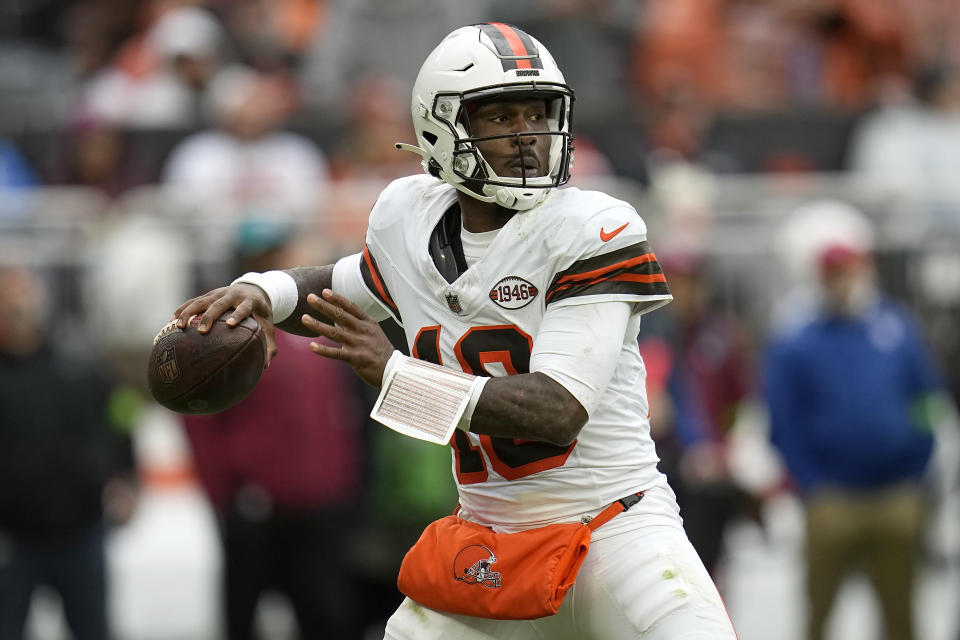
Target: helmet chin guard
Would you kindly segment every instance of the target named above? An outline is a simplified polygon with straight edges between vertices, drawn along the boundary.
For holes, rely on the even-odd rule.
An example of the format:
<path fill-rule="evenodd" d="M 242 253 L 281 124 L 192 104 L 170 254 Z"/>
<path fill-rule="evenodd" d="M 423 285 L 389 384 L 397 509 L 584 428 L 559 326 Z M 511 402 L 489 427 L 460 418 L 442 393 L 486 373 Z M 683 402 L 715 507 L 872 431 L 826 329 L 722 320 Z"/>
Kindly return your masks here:
<path fill-rule="evenodd" d="M 551 190 L 569 181 L 572 159 L 572 136 L 570 132 L 574 96 L 549 52 L 533 37 L 514 27 L 500 23 L 487 23 L 460 28 L 448 35 L 429 55 L 421 68 L 413 90 L 412 113 L 418 146 L 397 143 L 396 148 L 420 154 L 425 170 L 473 198 L 516 210 L 529 210 L 541 202 Z M 549 142 L 547 175 L 535 177 L 510 177 L 497 175 L 475 144 L 497 138 L 520 137 L 519 133 L 480 138 L 472 137 L 466 126 L 466 104 L 476 101 L 502 100 L 541 99 L 546 101 L 548 130 L 541 132 L 523 132 L 523 137 L 545 137 Z"/>

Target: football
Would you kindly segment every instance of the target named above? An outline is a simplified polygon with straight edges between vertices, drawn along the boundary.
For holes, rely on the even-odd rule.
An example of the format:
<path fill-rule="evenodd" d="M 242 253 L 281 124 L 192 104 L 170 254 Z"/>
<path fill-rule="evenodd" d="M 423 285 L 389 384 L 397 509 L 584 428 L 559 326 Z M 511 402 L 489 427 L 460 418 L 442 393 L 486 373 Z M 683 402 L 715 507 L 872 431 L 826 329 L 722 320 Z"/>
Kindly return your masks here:
<path fill-rule="evenodd" d="M 200 334 L 197 330 L 201 316 L 191 317 L 187 327 L 179 329 L 173 321 L 163 327 L 154 339 L 147 367 L 147 381 L 152 395 L 159 404 L 176 412 L 188 414 L 206 414 L 220 412 L 237 404 L 253 390 L 263 372 L 266 352 L 266 341 L 258 323 L 253 317 L 248 317 L 234 327 L 229 327 L 225 322 L 230 316 L 229 310 L 217 320 L 206 334 Z"/>

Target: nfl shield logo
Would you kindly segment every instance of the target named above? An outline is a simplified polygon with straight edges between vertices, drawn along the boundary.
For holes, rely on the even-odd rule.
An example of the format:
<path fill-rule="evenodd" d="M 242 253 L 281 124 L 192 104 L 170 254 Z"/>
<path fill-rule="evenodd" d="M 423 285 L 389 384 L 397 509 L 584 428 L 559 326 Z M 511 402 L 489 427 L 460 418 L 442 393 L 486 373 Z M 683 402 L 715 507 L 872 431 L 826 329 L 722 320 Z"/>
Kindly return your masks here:
<path fill-rule="evenodd" d="M 176 359 L 175 350 L 173 346 L 168 346 L 157 356 L 158 366 L 158 373 L 162 382 L 169 384 L 174 382 L 179 379 L 180 373 Z"/>
<path fill-rule="evenodd" d="M 453 293 L 447 293 L 445 297 L 449 308 L 455 313 L 460 314 L 463 310 L 457 295 Z"/>

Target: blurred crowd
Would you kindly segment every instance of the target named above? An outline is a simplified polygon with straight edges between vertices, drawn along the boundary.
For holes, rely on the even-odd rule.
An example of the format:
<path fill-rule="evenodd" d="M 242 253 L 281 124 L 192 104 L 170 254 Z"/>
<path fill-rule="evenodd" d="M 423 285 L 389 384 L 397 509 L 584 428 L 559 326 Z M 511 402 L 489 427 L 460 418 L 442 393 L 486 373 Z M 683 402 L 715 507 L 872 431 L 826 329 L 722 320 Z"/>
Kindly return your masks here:
<path fill-rule="evenodd" d="M 365 213 L 388 180 L 422 171 L 417 156 L 393 149 L 396 141 L 413 142 L 408 96 L 421 61 L 442 36 L 458 25 L 493 20 L 517 24 L 547 45 L 576 92 L 574 184 L 617 184 L 645 218 L 676 301 L 646 319 L 641 334 L 658 451 L 679 499 L 689 535 L 722 588 L 726 529 L 736 520 L 764 527 L 766 503 L 785 493 L 802 497 L 811 546 L 811 634 L 818 638 L 846 568 L 874 570 L 890 640 L 908 639 L 910 567 L 876 561 L 876 555 L 912 559 L 923 545 L 923 506 L 956 481 L 957 458 L 938 463 L 933 452 L 937 432 L 957 427 L 952 407 L 960 392 L 960 180 L 960 0 L 36 0 L 5 5 L 0 16 L 0 374 L 22 385 L 0 397 L 0 473 L 0 580 L 0 640 L 20 638 L 31 590 L 42 581 L 59 588 L 75 637 L 106 638 L 105 619 L 88 614 L 106 605 L 105 587 L 75 605 L 78 574 L 104 581 L 104 533 L 134 518 L 137 493 L 149 478 L 130 445 L 149 400 L 142 375 L 152 336 L 181 301 L 248 271 L 322 263 L 361 246 Z M 300 340 L 281 338 L 280 355 L 253 396 L 236 410 L 207 418 L 174 419 L 190 448 L 189 480 L 207 496 L 222 544 L 224 637 L 252 637 L 258 598 L 270 590 L 285 594 L 306 637 L 371 637 L 400 600 L 393 582 L 403 554 L 425 524 L 456 506 L 447 450 L 418 444 L 368 422 L 371 394 L 346 370 L 319 362 Z M 756 183 L 720 188 L 723 177 L 777 180 L 828 175 L 864 181 L 854 204 L 791 183 L 761 201 Z M 31 433 L 30 381 L 58 377 L 65 393 L 41 417 L 47 438 Z M 828 354 L 833 388 L 864 395 L 855 413 L 812 379 L 803 352 Z M 82 359 L 46 344 L 54 319 L 95 348 Z M 881 439 L 856 470 L 844 467 L 854 441 Z M 872 531 L 842 526 L 833 514 L 862 508 L 856 519 Z M 84 415 L 55 412 L 74 393 L 83 398 Z M 820 421 L 813 443 L 798 440 L 806 421 Z M 890 447 L 910 449 L 910 459 L 891 458 Z M 10 498 L 10 483 L 37 490 Z M 880 388 L 888 402 L 879 408 L 868 400 Z M 41 253 L 17 249 L 29 240 Z"/>
<path fill-rule="evenodd" d="M 302 170 L 326 180 L 357 176 L 388 179 L 409 172 L 416 162 L 389 145 L 397 139 L 411 139 L 407 96 L 423 56 L 452 26 L 496 18 L 535 32 L 551 51 L 582 98 L 577 104 L 579 174 L 607 172 L 648 181 L 651 161 L 663 156 L 699 161 L 715 171 L 832 171 L 848 169 L 912 174 L 918 162 L 946 175 L 955 166 L 948 151 L 956 141 L 960 52 L 957 0 L 589 0 L 476 1 L 412 0 L 384 3 L 373 0 L 42 0 L 12 5 L 0 24 L 2 183 L 89 184 L 114 194 L 139 183 L 181 179 L 190 170 L 189 157 L 227 151 L 227 141 L 198 143 L 169 159 L 170 150 L 191 132 L 215 127 L 235 143 L 250 143 L 281 127 L 307 137 L 295 152 L 293 140 L 265 141 L 251 155 L 268 164 L 270 152 L 289 152 L 299 158 L 290 174 L 273 178 L 279 191 Z M 243 170 L 236 166 L 208 178 L 219 185 Z M 244 189 L 269 191 L 264 177 Z"/>

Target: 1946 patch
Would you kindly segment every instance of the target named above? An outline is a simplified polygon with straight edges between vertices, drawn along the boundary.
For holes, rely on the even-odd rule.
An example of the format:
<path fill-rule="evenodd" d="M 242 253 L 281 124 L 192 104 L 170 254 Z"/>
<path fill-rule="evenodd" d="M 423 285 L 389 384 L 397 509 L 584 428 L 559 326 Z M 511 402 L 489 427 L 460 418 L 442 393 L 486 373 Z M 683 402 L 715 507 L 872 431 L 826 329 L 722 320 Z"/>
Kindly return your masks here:
<path fill-rule="evenodd" d="M 527 305 L 538 295 L 539 291 L 533 284 L 518 276 L 509 276 L 500 280 L 489 292 L 490 299 L 501 308 L 510 309 L 518 309 Z"/>

